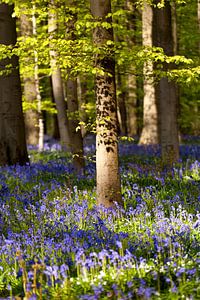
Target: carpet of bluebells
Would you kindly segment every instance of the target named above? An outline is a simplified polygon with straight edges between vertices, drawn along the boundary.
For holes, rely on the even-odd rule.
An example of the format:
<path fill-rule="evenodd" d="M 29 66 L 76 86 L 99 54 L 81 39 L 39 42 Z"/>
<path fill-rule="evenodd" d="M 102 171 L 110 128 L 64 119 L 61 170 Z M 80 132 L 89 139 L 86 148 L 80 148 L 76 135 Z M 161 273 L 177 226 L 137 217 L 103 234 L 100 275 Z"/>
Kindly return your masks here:
<path fill-rule="evenodd" d="M 170 169 L 162 169 L 160 161 L 160 152 L 157 147 L 139 146 L 135 143 L 121 142 L 120 147 L 120 168 L 124 208 L 108 209 L 95 206 L 95 146 L 90 140 L 85 142 L 85 155 L 87 159 L 85 176 L 74 176 L 70 157 L 60 151 L 58 145 L 46 144 L 46 149 L 42 154 L 30 148 L 30 164 L 25 166 L 0 167 L 0 199 L 1 203 L 0 218 L 0 299 L 46 299 L 81 300 L 116 299 L 120 300 L 137 299 L 200 299 L 200 142 L 198 138 L 192 139 L 187 143 L 188 137 L 180 148 L 181 160 Z"/>

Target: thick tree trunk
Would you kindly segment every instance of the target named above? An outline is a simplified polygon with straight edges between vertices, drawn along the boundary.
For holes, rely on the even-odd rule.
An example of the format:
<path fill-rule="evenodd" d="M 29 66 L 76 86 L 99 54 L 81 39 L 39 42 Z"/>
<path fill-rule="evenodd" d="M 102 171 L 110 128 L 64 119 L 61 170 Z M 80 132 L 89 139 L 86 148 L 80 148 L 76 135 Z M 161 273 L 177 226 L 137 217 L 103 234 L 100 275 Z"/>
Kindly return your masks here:
<path fill-rule="evenodd" d="M 143 68 L 144 78 L 143 87 L 144 91 L 143 106 L 143 127 L 140 139 L 138 144 L 159 144 L 158 135 L 158 118 L 156 100 L 155 93 L 155 89 L 153 81 L 153 63 L 150 61 L 146 61 Z M 142 28 L 143 42 L 143 46 L 152 47 L 152 26 L 153 16 L 152 7 L 148 4 L 144 2 L 144 6 L 142 14 Z"/>
<path fill-rule="evenodd" d="M 25 118 L 26 138 L 27 143 L 31 145 L 38 145 L 39 139 L 39 115 L 37 109 L 33 107 L 37 104 L 36 103 L 37 95 L 34 74 L 34 72 L 31 74 L 26 74 L 23 76 L 24 88 L 24 96 L 25 100 L 30 107 L 26 110 L 24 114 Z M 20 23 L 21 35 L 26 38 L 32 36 L 33 32 L 32 23 L 30 19 L 27 15 L 23 14 L 22 14 L 20 18 Z M 31 58 L 27 57 L 26 61 L 27 65 L 32 64 L 33 64 L 33 58 Z"/>
<path fill-rule="evenodd" d="M 97 196 L 97 203 L 109 207 L 114 206 L 115 202 L 122 203 L 121 192 L 119 169 L 118 152 L 118 125 L 117 114 L 116 95 L 115 72 L 115 64 L 113 51 L 111 47 L 110 51 L 110 55 L 101 56 L 97 56 L 95 66 L 98 68 L 104 69 L 104 75 L 98 74 L 96 76 L 96 106 L 97 120 L 96 131 L 97 129 L 96 138 L 96 150 Z M 97 20 L 101 20 L 109 22 L 112 22 L 111 18 L 106 18 L 107 14 L 111 12 L 111 1 L 107 0 L 103 1 L 99 0 L 90 0 L 91 10 L 93 17 Z M 100 26 L 93 30 L 93 38 L 94 44 L 100 48 L 105 45 L 108 40 L 113 40 L 113 33 L 112 29 L 107 29 Z"/>
<path fill-rule="evenodd" d="M 0 61 L 0 67 L 1 71 L 5 70 L 7 65 L 9 64 L 12 66 L 10 70 L 9 74 L 1 74 L 0 77 L 0 165 L 4 165 L 6 164 L 10 165 L 18 163 L 22 165 L 28 163 L 28 157 L 26 145 L 25 134 L 25 130 L 24 119 L 22 109 L 22 103 L 21 86 L 19 72 L 19 66 L 18 59 L 15 55 L 10 59 L 5 59 Z M 0 44 L 9 45 L 14 45 L 16 42 L 16 25 L 15 20 L 12 16 L 13 12 L 13 6 L 6 4 L 0 4 Z"/>
<path fill-rule="evenodd" d="M 50 44 L 50 60 L 52 71 L 52 86 L 53 94 L 55 101 L 58 114 L 58 123 L 60 135 L 60 140 L 62 148 L 67 151 L 71 151 L 71 146 L 69 128 L 69 122 L 67 116 L 67 106 L 64 95 L 63 85 L 62 81 L 61 72 L 58 66 L 57 65 L 57 54 L 55 50 L 55 45 Z M 56 8 L 54 0 L 51 0 L 50 3 L 49 8 L 48 31 L 50 35 L 50 37 L 52 40 L 55 36 L 57 32 L 57 19 Z"/>
<path fill-rule="evenodd" d="M 174 82 L 169 81 L 167 77 L 161 78 L 156 86 L 156 95 L 158 103 L 159 120 L 160 134 L 160 138 L 162 157 L 163 163 L 169 165 L 177 161 L 179 157 L 179 142 L 178 137 L 177 114 L 177 91 L 176 86 Z M 170 2 L 166 0 L 165 7 L 161 9 L 155 8 L 153 10 L 153 45 L 158 47 L 162 47 L 166 55 L 173 55 L 173 41 L 172 30 L 171 9 Z M 171 67 L 164 63 L 163 70 L 168 70 L 166 69 Z"/>

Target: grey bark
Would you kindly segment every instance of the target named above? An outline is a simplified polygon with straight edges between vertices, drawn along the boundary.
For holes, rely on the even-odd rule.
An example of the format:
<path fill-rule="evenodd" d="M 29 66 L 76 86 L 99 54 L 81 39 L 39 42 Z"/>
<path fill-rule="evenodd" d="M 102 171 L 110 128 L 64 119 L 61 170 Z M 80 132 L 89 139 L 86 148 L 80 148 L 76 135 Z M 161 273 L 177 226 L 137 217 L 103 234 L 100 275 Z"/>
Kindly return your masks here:
<path fill-rule="evenodd" d="M 87 98 L 87 94 L 88 90 L 87 85 L 87 79 L 84 75 L 84 77 L 80 77 L 80 75 L 77 79 L 77 87 L 78 99 L 80 110 L 79 108 L 80 114 L 80 121 L 83 122 L 83 125 L 81 125 L 81 133 L 83 138 L 86 136 L 89 131 L 87 126 L 89 121 L 88 115 L 87 112 L 87 102 L 88 104 Z"/>
<path fill-rule="evenodd" d="M 52 77 L 52 87 L 54 99 L 55 101 L 58 114 L 58 123 L 60 135 L 60 140 L 62 148 L 67 151 L 71 151 L 71 145 L 69 129 L 69 123 L 67 115 L 67 105 L 65 99 L 61 74 L 61 71 L 59 67 L 58 68 L 57 57 L 58 55 L 55 49 L 55 44 L 54 44 L 50 42 L 50 60 L 52 72 L 51 79 Z M 57 16 L 55 2 L 56 1 L 52 0 L 50 1 L 49 10 L 48 27 L 48 31 L 50 35 L 50 39 L 54 38 L 57 32 Z"/>
<path fill-rule="evenodd" d="M 71 139 L 71 146 L 73 157 L 73 162 L 75 169 L 76 173 L 83 173 L 84 165 L 84 159 L 83 144 L 83 140 L 80 129 L 78 129 L 80 120 L 78 103 L 77 88 L 77 79 L 68 78 L 66 82 L 67 105 L 68 110 L 69 128 L 70 135 Z"/>
<path fill-rule="evenodd" d="M 155 90 L 153 74 L 153 63 L 150 61 L 145 61 L 143 69 L 144 78 L 143 85 L 144 94 L 143 101 L 143 127 L 141 135 L 139 142 L 141 144 L 159 144 L 158 133 L 158 117 L 156 99 L 155 94 Z M 153 15 L 152 8 L 148 3 L 144 3 L 142 14 L 142 26 L 143 46 L 152 47 L 152 27 Z"/>
<path fill-rule="evenodd" d="M 26 145 L 24 119 L 22 109 L 22 102 L 21 85 L 19 71 L 18 57 L 13 55 L 11 59 L 8 58 L 0 61 L 0 71 L 5 71 L 6 66 L 10 63 L 11 67 L 9 74 L 0 74 L 0 165 L 12 165 L 18 163 L 22 165 L 28 163 L 28 157 Z M 16 42 L 16 23 L 14 18 L 12 18 L 13 10 L 13 6 L 6 4 L 0 4 L 0 44 L 9 45 L 14 45 Z"/>
<path fill-rule="evenodd" d="M 31 73 L 23 75 L 23 89 L 25 101 L 27 102 L 30 107 L 25 111 L 24 115 L 25 119 L 26 137 L 27 144 L 34 145 L 38 145 L 39 141 L 39 115 L 37 110 L 35 106 L 37 99 L 37 94 L 34 73 L 29 72 Z M 21 35 L 26 38 L 32 36 L 33 32 L 32 23 L 29 16 L 24 14 L 20 16 L 20 23 Z M 33 65 L 33 58 L 29 57 L 26 58 L 26 62 L 29 66 L 29 64 Z"/>
<path fill-rule="evenodd" d="M 39 136 L 38 147 L 39 151 L 43 151 L 44 147 L 44 125 L 42 111 L 41 107 L 42 105 L 42 100 L 40 90 L 39 74 L 38 57 L 38 53 L 37 49 L 34 49 L 34 75 L 36 94 L 37 106 L 37 110 L 39 118 L 39 125 L 38 123 L 39 131 Z M 37 36 L 37 28 L 35 11 L 36 8 L 34 3 L 33 5 L 32 24 L 33 30 L 33 34 L 36 38 Z"/>
<path fill-rule="evenodd" d="M 164 164 L 169 165 L 177 161 L 179 157 L 179 141 L 178 136 L 177 113 L 177 108 L 178 104 L 177 99 L 177 89 L 175 83 L 171 81 L 169 81 L 167 77 L 162 77 L 156 86 L 156 95 L 158 103 L 159 121 L 159 129 L 160 139 L 162 158 Z M 155 8 L 153 10 L 153 45 L 158 47 L 162 47 L 165 53 L 170 56 L 173 55 L 173 46 L 172 26 L 171 9 L 170 2 L 166 0 L 165 7 L 161 9 Z M 166 71 L 170 66 L 165 63 L 163 65 L 163 70 Z"/>
<path fill-rule="evenodd" d="M 136 96 L 137 82 L 135 73 L 135 67 L 136 66 L 132 65 L 129 68 L 129 72 L 127 78 L 127 89 L 128 87 L 126 104 L 127 120 L 127 128 L 128 134 L 129 136 L 133 136 L 137 134 L 138 127 L 137 108 L 137 94 Z M 129 12 L 128 23 L 127 27 L 132 33 L 136 32 L 135 31 L 135 9 L 134 4 L 132 0 L 126 0 L 125 4 L 126 8 Z M 130 39 L 129 37 L 128 41 L 130 49 L 132 49 L 136 43 L 135 39 L 135 35 L 134 34 L 133 35 Z"/>
<path fill-rule="evenodd" d="M 78 94 L 77 78 L 73 78 L 70 73 L 70 68 L 68 71 L 68 77 L 66 81 L 67 108 L 68 111 L 69 127 L 71 146 L 73 158 L 73 164 L 76 172 L 80 174 L 83 173 L 85 163 L 84 159 L 83 140 L 81 132 L 79 128 L 80 117 L 79 113 Z M 71 18 L 66 25 L 66 38 L 73 40 L 76 38 L 74 31 L 75 27 L 74 27 L 77 17 L 76 13 L 71 16 Z M 76 6 L 76 0 L 68 0 L 68 6 Z"/>
<path fill-rule="evenodd" d="M 109 207 L 114 206 L 116 201 L 118 204 L 122 204 L 121 191 L 119 170 L 118 149 L 118 125 L 117 112 L 116 95 L 115 72 L 115 64 L 113 52 L 111 47 L 110 51 L 110 55 L 104 55 L 104 57 L 96 56 L 95 66 L 98 68 L 104 69 L 104 75 L 98 74 L 96 76 L 96 124 L 96 163 L 97 195 L 97 203 Z M 109 22 L 112 22 L 111 18 L 106 18 L 107 14 L 111 12 L 111 1 L 109 0 L 101 1 L 103 0 L 90 0 L 90 5 L 92 14 L 95 20 L 101 20 Z M 100 26 L 93 30 L 93 41 L 96 46 L 101 47 L 109 40 L 113 40 L 113 30 L 104 28 Z M 113 75 L 109 77 L 108 73 Z"/>
<path fill-rule="evenodd" d="M 118 119 L 119 119 L 120 130 L 120 134 L 123 136 L 126 136 L 128 131 L 127 130 L 127 117 L 126 104 L 126 100 L 127 94 L 124 89 L 124 76 L 120 74 L 120 71 L 118 67 L 117 77 L 118 95 L 117 101 L 118 103 L 119 115 Z"/>

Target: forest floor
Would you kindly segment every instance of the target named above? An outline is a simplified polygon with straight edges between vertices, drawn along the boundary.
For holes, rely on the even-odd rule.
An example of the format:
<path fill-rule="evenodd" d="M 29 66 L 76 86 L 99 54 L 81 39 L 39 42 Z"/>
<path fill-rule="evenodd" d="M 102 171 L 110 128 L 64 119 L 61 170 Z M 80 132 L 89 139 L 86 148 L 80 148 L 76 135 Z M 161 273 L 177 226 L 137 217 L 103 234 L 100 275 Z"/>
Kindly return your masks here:
<path fill-rule="evenodd" d="M 200 299 L 200 137 L 185 137 L 180 148 L 181 160 L 169 170 L 160 169 L 160 152 L 158 147 L 139 146 L 134 142 L 120 142 L 120 170 L 124 207 L 113 209 L 100 208 L 96 206 L 95 171 L 95 147 L 92 137 L 85 140 L 85 153 L 87 160 L 85 176 L 74 176 L 70 157 L 59 150 L 59 145 L 48 142 L 44 145 L 46 150 L 40 153 L 33 149 L 29 150 L 31 165 L 0 167 L 0 199 L 1 203 L 0 222 L 0 299 L 50 299 L 77 300 L 116 299 L 120 300 L 137 299 Z"/>

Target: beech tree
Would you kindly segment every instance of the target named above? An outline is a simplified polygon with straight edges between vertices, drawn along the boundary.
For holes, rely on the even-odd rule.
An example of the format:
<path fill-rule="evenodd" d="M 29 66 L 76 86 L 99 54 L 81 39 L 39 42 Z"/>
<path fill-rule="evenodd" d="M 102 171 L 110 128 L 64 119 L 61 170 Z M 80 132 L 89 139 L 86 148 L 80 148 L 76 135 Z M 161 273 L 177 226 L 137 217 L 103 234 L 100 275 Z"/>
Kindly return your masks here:
<path fill-rule="evenodd" d="M 143 72 L 144 76 L 143 83 L 144 94 L 143 101 L 143 127 L 141 135 L 139 142 L 141 144 L 159 144 L 158 133 L 158 116 L 156 100 L 153 73 L 153 62 L 148 60 L 144 62 Z M 143 46 L 152 47 L 152 27 L 153 15 L 152 8 L 148 3 L 144 3 L 142 14 L 142 28 Z"/>
<path fill-rule="evenodd" d="M 101 49 L 110 45 L 109 49 L 106 53 L 96 54 L 95 63 L 95 67 L 97 68 L 96 81 L 95 80 L 96 88 L 96 148 L 96 163 L 97 195 L 97 203 L 109 207 L 114 206 L 115 202 L 122 203 L 118 155 L 118 125 L 117 114 L 116 95 L 115 72 L 115 66 L 114 53 L 112 47 L 113 37 L 112 20 L 110 16 L 107 15 L 111 13 L 111 1 L 109 0 L 101 1 L 103 0 L 90 0 L 90 4 L 91 12 L 94 18 L 94 21 L 105 22 L 109 25 L 104 27 L 100 24 L 93 29 L 93 39 L 94 45 Z"/>
<path fill-rule="evenodd" d="M 177 99 L 177 91 L 176 86 L 174 82 L 169 80 L 167 77 L 163 76 L 159 81 L 156 86 L 156 96 L 158 105 L 159 121 L 159 129 L 162 158 L 164 164 L 171 164 L 177 161 L 179 157 L 179 141 L 178 136 L 177 113 L 177 108 L 178 104 Z M 161 8 L 155 7 L 153 9 L 153 46 L 160 47 L 164 50 L 165 54 L 169 56 L 173 56 L 173 44 L 172 25 L 171 10 L 170 1 L 166 1 L 165 6 Z M 172 67 L 164 61 L 162 70 L 165 71 Z M 160 1 L 155 1 L 156 5 Z"/>
<path fill-rule="evenodd" d="M 137 134 L 138 126 L 137 121 L 137 96 L 136 92 L 137 88 L 136 71 L 136 69 L 134 63 L 133 63 L 129 66 L 128 70 L 127 81 L 127 86 L 128 90 L 126 95 L 127 97 L 126 103 L 127 121 L 127 126 L 128 136 L 132 136 Z M 133 1 L 131 0 L 126 0 L 125 2 L 125 6 L 128 12 L 127 26 L 127 30 L 132 31 L 131 37 L 128 37 L 128 41 L 129 51 L 130 51 L 130 53 L 136 44 L 135 32 L 136 28 L 135 24 L 136 18 L 136 12 Z"/>
<path fill-rule="evenodd" d="M 27 163 L 28 159 L 25 136 L 25 130 L 24 119 L 22 109 L 22 102 L 21 85 L 19 73 L 19 68 L 18 57 L 12 54 L 11 58 L 1 59 L 0 64 L 0 116 L 0 165 L 4 165 L 6 164 L 10 165 L 18 163 L 22 165 Z M 2 3 L 0 5 L 0 44 L 7 45 L 15 45 L 16 41 L 16 20 L 12 17 L 14 6 Z"/>
<path fill-rule="evenodd" d="M 61 71 L 58 64 L 58 54 L 56 51 L 56 45 L 55 43 L 57 31 L 57 21 L 56 4 L 54 0 L 51 0 L 49 4 L 48 28 L 48 30 L 50 37 L 50 61 L 52 72 L 51 79 L 52 77 L 52 89 L 54 98 L 56 105 L 58 118 L 58 122 L 60 137 L 61 145 L 64 151 L 71 151 L 71 145 L 69 129 L 69 121 L 67 115 L 67 105 L 65 99 L 62 79 L 61 75 Z M 54 43 L 51 41 L 54 40 Z"/>
<path fill-rule="evenodd" d="M 81 132 L 79 128 L 80 117 L 79 112 L 78 96 L 77 89 L 78 89 L 77 80 L 76 76 L 71 75 L 70 69 L 68 69 L 68 74 L 66 82 L 66 87 L 67 105 L 69 130 L 71 138 L 70 137 L 72 156 L 73 154 L 73 163 L 76 173 L 83 173 L 84 165 L 84 161 L 83 140 Z M 77 18 L 76 13 L 71 12 L 71 17 L 68 21 L 66 25 L 66 38 L 72 41 L 76 40 L 76 36 L 74 33 L 75 27 L 75 23 Z M 69 8 L 73 7 L 77 4 L 75 0 L 68 0 Z"/>
<path fill-rule="evenodd" d="M 23 85 L 24 97 L 26 102 L 28 106 L 24 113 L 25 118 L 26 138 L 27 144 L 34 145 L 38 145 L 39 141 L 39 116 L 36 105 L 37 93 L 37 91 L 35 81 L 34 73 L 29 70 L 30 71 L 25 73 L 27 74 L 23 74 Z M 20 29 L 22 37 L 26 39 L 27 38 L 32 36 L 33 34 L 33 29 L 32 22 L 29 15 L 23 14 L 20 17 Z M 33 58 L 29 56 L 26 59 L 26 64 L 29 65 L 33 65 Z"/>

